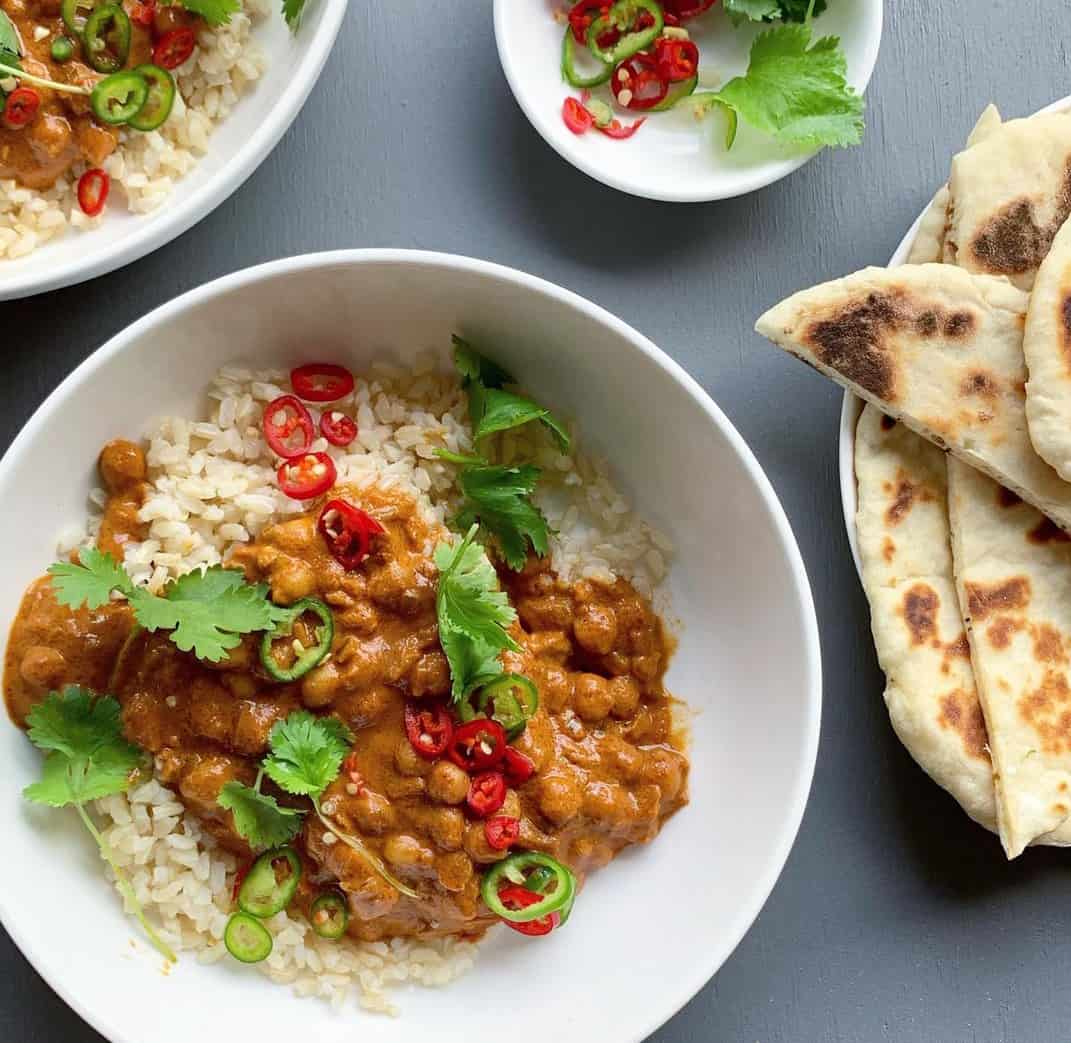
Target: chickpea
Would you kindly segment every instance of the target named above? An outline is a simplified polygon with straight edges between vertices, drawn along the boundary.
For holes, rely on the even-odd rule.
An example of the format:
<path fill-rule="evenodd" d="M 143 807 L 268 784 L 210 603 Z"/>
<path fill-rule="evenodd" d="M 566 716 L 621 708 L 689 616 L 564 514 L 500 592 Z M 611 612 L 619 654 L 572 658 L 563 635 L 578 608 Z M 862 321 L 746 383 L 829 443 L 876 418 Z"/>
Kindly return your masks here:
<path fill-rule="evenodd" d="M 497 851 L 491 848 L 487 841 L 483 820 L 469 824 L 465 831 L 464 840 L 464 851 L 473 862 L 480 864 L 490 864 L 501 860 L 509 853 L 505 851 Z"/>
<path fill-rule="evenodd" d="M 572 621 L 572 606 L 570 598 L 560 595 L 551 594 L 540 597 L 530 597 L 522 598 L 517 607 L 518 614 L 525 627 L 531 631 L 541 631 L 568 628 Z"/>
<path fill-rule="evenodd" d="M 434 763 L 427 779 L 427 793 L 433 799 L 446 805 L 457 805 L 463 803 L 467 795 L 470 782 L 469 777 L 465 771 L 450 761 L 440 760 Z"/>
<path fill-rule="evenodd" d="M 605 822 L 621 822 L 631 817 L 634 803 L 629 792 L 617 785 L 601 781 L 597 781 L 589 785 L 585 791 L 582 804 L 584 814 L 593 819 Z"/>
<path fill-rule="evenodd" d="M 502 807 L 496 814 L 520 819 L 521 814 L 521 804 L 519 795 L 515 789 L 508 789 L 506 793 Z"/>
<path fill-rule="evenodd" d="M 418 753 L 407 738 L 402 738 L 396 746 L 394 756 L 395 766 L 401 774 L 411 776 L 421 776 L 429 774 L 433 766 L 432 762 Z"/>
<path fill-rule="evenodd" d="M 385 797 L 366 789 L 363 794 L 352 801 L 347 808 L 353 815 L 362 833 L 373 835 L 381 835 L 393 827 L 395 820 L 394 808 Z"/>
<path fill-rule="evenodd" d="M 573 621 L 573 633 L 579 645 L 586 651 L 601 655 L 609 653 L 616 644 L 618 627 L 615 613 L 611 607 L 597 603 L 588 603 L 580 607 Z"/>
<path fill-rule="evenodd" d="M 608 767 L 623 781 L 634 782 L 643 775 L 646 759 L 644 753 L 636 747 L 615 735 L 606 735 L 603 741 L 601 753 L 603 764 Z"/>
<path fill-rule="evenodd" d="M 613 698 L 613 703 L 611 711 L 614 717 L 623 720 L 631 718 L 637 711 L 640 700 L 640 691 L 634 680 L 626 675 L 611 679 L 609 687 Z"/>
<path fill-rule="evenodd" d="M 44 688 L 57 687 L 63 679 L 67 664 L 65 658 L 58 650 L 44 646 L 31 646 L 26 651 L 20 663 L 20 673 L 24 681 L 33 686 Z"/>
<path fill-rule="evenodd" d="M 606 719 L 612 709 L 614 698 L 610 685 L 605 679 L 594 674 L 582 674 L 576 680 L 574 690 L 574 707 L 578 715 L 584 720 L 590 723 L 598 723 Z"/>
<path fill-rule="evenodd" d="M 341 688 L 342 682 L 338 664 L 331 659 L 310 671 L 301 681 L 301 696 L 303 704 L 310 709 L 322 708 L 331 704 Z"/>
<path fill-rule="evenodd" d="M 444 654 L 436 651 L 426 653 L 419 658 L 410 672 L 409 681 L 410 693 L 416 698 L 445 695 L 450 689 L 451 679 L 449 664 Z"/>
<path fill-rule="evenodd" d="M 436 861 L 436 872 L 439 884 L 446 890 L 453 893 L 457 893 L 463 891 L 473 876 L 474 869 L 471 859 L 463 853 L 459 852 L 440 856 Z"/>
<path fill-rule="evenodd" d="M 279 604 L 290 605 L 303 598 L 313 595 L 317 589 L 317 580 L 315 572 L 301 560 L 285 557 L 276 562 L 271 574 L 271 588 L 274 601 Z"/>
<path fill-rule="evenodd" d="M 543 815 L 554 824 L 561 827 L 576 817 L 580 810 L 582 802 L 582 794 L 578 783 L 564 773 L 544 775 L 540 778 L 537 791 L 538 806 Z"/>
<path fill-rule="evenodd" d="M 659 787 L 664 801 L 671 801 L 677 798 L 681 791 L 684 781 L 683 758 L 677 752 L 667 749 L 654 749 L 647 752 L 643 775 L 645 779 Z"/>
<path fill-rule="evenodd" d="M 438 848 L 443 851 L 452 852 L 460 850 L 462 846 L 465 827 L 465 818 L 458 808 L 425 808 L 422 823 L 424 829 Z"/>
<path fill-rule="evenodd" d="M 425 846 L 415 837 L 408 834 L 393 834 L 386 839 L 383 849 L 383 857 L 391 864 L 399 867 L 428 866 L 433 864 L 435 859 L 433 851 Z"/>
<path fill-rule="evenodd" d="M 573 675 L 561 667 L 555 666 L 548 666 L 545 670 L 539 686 L 541 701 L 549 712 L 561 712 L 572 700 L 574 688 Z"/>

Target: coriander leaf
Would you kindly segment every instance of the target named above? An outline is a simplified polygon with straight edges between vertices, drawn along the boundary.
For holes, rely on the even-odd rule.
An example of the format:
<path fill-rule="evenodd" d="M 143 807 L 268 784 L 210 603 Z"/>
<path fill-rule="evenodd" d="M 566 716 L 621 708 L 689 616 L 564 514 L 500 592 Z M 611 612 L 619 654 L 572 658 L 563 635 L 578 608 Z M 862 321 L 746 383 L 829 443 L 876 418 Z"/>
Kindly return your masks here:
<path fill-rule="evenodd" d="M 292 32 L 296 32 L 299 27 L 301 18 L 304 10 L 306 0 L 283 0 L 282 7 L 282 12 L 285 20 Z"/>
<path fill-rule="evenodd" d="M 807 21 L 811 0 L 778 0 L 781 11 L 781 18 L 787 21 L 797 22 L 801 23 Z M 817 17 L 825 11 L 827 6 L 827 0 L 814 0 L 813 11 L 810 11 L 811 17 Z"/>
<path fill-rule="evenodd" d="M 806 25 L 781 25 L 762 34 L 753 42 L 747 75 L 730 80 L 715 96 L 752 125 L 791 145 L 812 149 L 828 145 L 842 147 L 859 143 L 862 137 L 864 101 L 846 82 L 846 60 L 836 37 L 825 37 L 808 49 L 812 30 Z"/>
<path fill-rule="evenodd" d="M 780 17 L 780 9 L 778 0 L 723 0 L 724 9 L 732 16 L 738 16 L 742 19 L 758 21 Z"/>
<path fill-rule="evenodd" d="M 188 11 L 201 17 L 211 25 L 216 26 L 228 23 L 233 15 L 242 9 L 240 0 L 180 0 L 180 5 Z"/>
<path fill-rule="evenodd" d="M 65 562 L 56 563 L 47 570 L 52 579 L 52 585 L 57 601 L 66 607 L 77 609 L 84 605 L 93 611 L 109 601 L 113 589 L 128 596 L 134 588 L 131 580 L 120 564 L 108 553 L 90 547 L 81 549 L 79 553 L 80 564 Z"/>
<path fill-rule="evenodd" d="M 254 850 L 261 850 L 277 847 L 290 842 L 301 829 L 303 815 L 301 811 L 280 806 L 275 799 L 241 783 L 231 780 L 224 785 L 216 801 L 221 808 L 232 812 L 235 828 L 239 835 L 246 839 Z"/>
<path fill-rule="evenodd" d="M 0 54 L 5 55 L 5 61 L 12 57 L 17 59 L 21 53 L 19 35 L 11 19 L 4 11 L 0 10 Z"/>
<path fill-rule="evenodd" d="M 479 420 L 474 422 L 474 438 L 479 440 L 492 434 L 522 426 L 532 421 L 539 420 L 546 424 L 553 434 L 562 452 L 568 452 L 570 444 L 569 436 L 561 422 L 552 416 L 551 412 L 524 397 L 501 389 L 485 389 L 482 396 L 483 408 Z"/>
<path fill-rule="evenodd" d="M 115 874 L 117 887 L 154 946 L 168 960 L 175 962 L 178 958 L 147 920 L 134 891 L 107 840 L 96 827 L 84 806 L 85 802 L 126 791 L 136 777 L 142 762 L 142 753 L 122 736 L 119 703 L 111 696 L 94 697 L 89 690 L 69 685 L 61 692 L 52 692 L 27 715 L 28 733 L 32 743 L 49 753 L 44 762 L 41 779 L 24 789 L 23 796 L 30 801 L 54 807 L 73 806 Z"/>
<path fill-rule="evenodd" d="M 548 550 L 548 528 L 545 517 L 529 498 L 542 472 L 531 464 L 518 467 L 493 466 L 467 467 L 460 472 L 459 483 L 466 499 L 454 523 L 464 531 L 477 521 L 494 536 L 509 567 L 515 571 L 522 570 L 527 559 L 529 541 L 539 557 L 545 556 Z"/>
<path fill-rule="evenodd" d="M 473 383 L 481 384 L 486 388 L 499 388 L 508 383 L 514 383 L 512 376 L 491 360 L 479 354 L 465 340 L 454 334 L 452 338 L 455 365 L 461 378 L 463 387 Z"/>
<path fill-rule="evenodd" d="M 141 588 L 131 589 L 127 595 L 139 623 L 149 631 L 172 630 L 171 639 L 181 651 L 193 651 L 199 659 L 217 662 L 225 658 L 227 651 L 240 644 L 242 635 L 271 628 L 276 621 L 277 610 L 267 599 L 267 587 L 263 584 L 247 584 L 241 571 L 214 566 L 203 571 L 194 571 L 169 584 L 163 597 L 158 597 Z"/>
<path fill-rule="evenodd" d="M 437 595 L 437 615 L 440 641 L 451 668 L 453 700 L 459 701 L 480 683 L 502 671 L 497 655 L 504 649 L 516 651 L 520 648 L 506 630 L 516 619 L 516 613 L 510 605 L 506 593 L 500 590 L 496 573 L 483 548 L 474 542 L 477 526 L 473 525 L 461 543 L 455 547 L 442 542 L 435 548 L 434 559 L 440 573 Z"/>
<path fill-rule="evenodd" d="M 269 737 L 270 753 L 263 763 L 264 771 L 280 788 L 292 794 L 310 796 L 316 800 L 338 775 L 343 760 L 349 751 L 354 737 L 338 718 L 329 717 L 317 718 L 306 710 L 292 712 L 286 719 L 275 723 Z"/>

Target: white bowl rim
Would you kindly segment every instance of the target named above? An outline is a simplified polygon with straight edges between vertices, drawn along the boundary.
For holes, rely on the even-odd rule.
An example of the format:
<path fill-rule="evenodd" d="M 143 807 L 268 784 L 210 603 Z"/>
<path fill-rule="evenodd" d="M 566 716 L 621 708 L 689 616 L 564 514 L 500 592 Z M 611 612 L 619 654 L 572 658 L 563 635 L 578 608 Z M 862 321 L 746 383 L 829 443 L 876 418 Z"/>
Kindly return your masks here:
<path fill-rule="evenodd" d="M 281 274 L 320 268 L 382 264 L 447 268 L 489 277 L 531 290 L 598 321 L 624 338 L 685 389 L 727 440 L 745 468 L 773 522 L 792 575 L 797 600 L 804 624 L 803 640 L 808 672 L 801 689 L 807 702 L 806 729 L 802 737 L 802 766 L 793 791 L 785 796 L 789 813 L 773 845 L 767 868 L 750 903 L 740 909 L 732 929 L 710 953 L 709 959 L 678 979 L 672 1000 L 635 1031 L 634 1043 L 641 1043 L 674 1015 L 714 976 L 750 929 L 782 873 L 802 823 L 813 780 L 820 733 L 822 698 L 821 650 L 812 593 L 801 554 L 786 515 L 767 476 L 742 437 L 709 395 L 684 369 L 645 336 L 603 308 L 564 288 L 516 269 L 468 257 L 437 252 L 399 249 L 355 249 L 303 254 L 244 269 L 205 284 L 163 304 L 111 338 L 80 364 L 41 404 L 0 459 L 0 483 L 5 479 L 14 459 L 30 449 L 44 427 L 87 378 L 142 337 L 191 308 L 245 286 Z M 91 1010 L 74 995 L 55 967 L 47 951 L 33 948 L 13 918 L 13 906 L 0 894 L 0 920 L 24 956 L 64 1002 L 111 1043 L 142 1043 L 117 1031 L 105 1012 Z"/>
<path fill-rule="evenodd" d="M 494 0 L 494 22 L 496 45 L 501 65 L 514 97 L 528 120 L 547 144 L 567 162 L 600 183 L 632 196 L 664 202 L 700 203 L 735 198 L 752 193 L 785 178 L 813 159 L 820 149 L 786 161 L 770 170 L 741 175 L 732 190 L 709 192 L 700 189 L 658 192 L 639 188 L 626 177 L 589 158 L 584 152 L 568 153 L 546 131 L 543 113 L 535 108 L 521 87 L 518 75 L 503 44 L 504 33 L 503 28 L 508 6 L 515 4 L 518 0 Z M 868 88 L 878 58 L 884 25 L 884 5 L 882 0 L 876 0 L 876 29 L 866 41 L 857 83 L 858 92 L 863 95 Z"/>
<path fill-rule="evenodd" d="M 61 258 L 45 276 L 35 272 L 8 277 L 0 270 L 0 301 L 24 299 L 48 291 L 68 287 L 108 273 L 136 261 L 178 237 L 207 216 L 244 184 L 274 148 L 297 116 L 319 78 L 333 47 L 348 6 L 348 0 L 315 0 L 325 7 L 304 57 L 294 67 L 295 74 L 287 89 L 223 167 L 186 197 L 165 202 L 159 211 L 140 216 L 139 224 L 130 233 L 96 255 L 77 249 L 68 250 L 69 257 Z M 272 17 L 278 16 L 273 4 Z M 84 242 L 72 237 L 74 243 Z"/>
<path fill-rule="evenodd" d="M 851 553 L 857 573 L 862 583 L 862 569 L 855 521 L 857 508 L 857 493 L 854 468 L 855 430 L 864 404 L 862 400 L 852 392 L 845 390 L 842 402 L 838 439 L 838 459 L 842 514 Z M 919 227 L 929 207 L 928 203 L 897 248 L 889 262 L 888 267 L 895 267 L 905 263 Z M 1040 115 L 1071 108 L 1071 94 L 1039 110 L 1033 115 Z"/>

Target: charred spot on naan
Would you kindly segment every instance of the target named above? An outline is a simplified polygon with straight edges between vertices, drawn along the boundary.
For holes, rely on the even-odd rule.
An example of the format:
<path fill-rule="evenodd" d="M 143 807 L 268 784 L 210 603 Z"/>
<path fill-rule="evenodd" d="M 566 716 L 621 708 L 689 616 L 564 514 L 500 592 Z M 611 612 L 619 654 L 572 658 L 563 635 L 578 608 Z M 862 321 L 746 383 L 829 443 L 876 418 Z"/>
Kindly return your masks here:
<path fill-rule="evenodd" d="M 1067 533 L 1046 516 L 1032 529 L 1027 533 L 1027 540 L 1032 543 L 1043 545 L 1049 543 L 1057 543 L 1068 542 L 1071 538 Z"/>
<path fill-rule="evenodd" d="M 1034 199 L 1024 198 L 1010 202 L 983 224 L 969 245 L 969 252 L 975 266 L 986 272 L 1007 276 L 1020 275 L 1036 270 L 1048 254 L 1057 232 L 1071 214 L 1071 159 L 1065 165 L 1064 179 L 1053 201 L 1054 213 L 1051 221 L 1043 225 L 1038 220 Z"/>
<path fill-rule="evenodd" d="M 970 659 L 969 641 L 965 632 L 955 640 L 943 645 L 943 655 L 940 669 L 941 673 L 946 675 L 950 673 L 953 661 L 957 659 Z"/>
<path fill-rule="evenodd" d="M 965 750 L 970 756 L 988 761 L 989 757 L 987 732 L 983 712 L 975 694 L 960 688 L 941 697 L 939 701 L 940 711 L 937 720 L 941 728 L 950 728 L 959 734 Z"/>
<path fill-rule="evenodd" d="M 939 306 L 920 303 L 903 290 L 892 290 L 885 292 L 870 292 L 863 302 L 848 302 L 826 318 L 812 323 L 802 338 L 812 349 L 817 360 L 883 401 L 895 401 L 898 394 L 898 371 L 888 341 L 893 334 L 910 332 L 927 339 L 963 339 L 976 329 L 979 320 L 974 313 L 961 307 L 951 312 Z"/>
<path fill-rule="evenodd" d="M 885 520 L 890 527 L 898 525 L 910 511 L 916 503 L 932 502 L 935 498 L 934 492 L 926 486 L 912 481 L 908 473 L 899 467 L 895 482 L 884 482 L 883 489 L 890 498 L 891 502 L 885 513 Z"/>
<path fill-rule="evenodd" d="M 992 615 L 1004 612 L 1024 609 L 1029 603 L 1031 595 L 1031 586 L 1029 578 L 1025 576 L 1017 576 L 995 584 L 965 583 L 968 606 L 968 614 L 973 622 L 980 622 Z"/>
<path fill-rule="evenodd" d="M 1066 664 L 1068 660 L 1064 648 L 1064 642 L 1058 630 L 1049 624 L 1036 624 L 1032 629 L 1032 633 L 1035 658 L 1040 662 Z"/>
<path fill-rule="evenodd" d="M 895 419 L 886 414 L 882 414 L 880 423 L 882 431 L 890 431 L 896 426 L 897 422 Z"/>
<path fill-rule="evenodd" d="M 1018 495 L 1002 486 L 997 485 L 997 502 L 1000 507 L 1006 509 L 1014 507 L 1022 503 L 1021 499 Z"/>
<path fill-rule="evenodd" d="M 940 606 L 939 594 L 926 583 L 915 583 L 904 595 L 902 613 L 910 635 L 912 645 L 916 646 L 939 640 L 937 617 Z"/>
<path fill-rule="evenodd" d="M 1047 669 L 1038 688 L 1026 694 L 1019 702 L 1019 712 L 1023 720 L 1032 726 L 1040 741 L 1042 750 L 1049 754 L 1058 754 L 1065 751 L 1071 751 L 1071 690 L 1065 672 Z"/>
<path fill-rule="evenodd" d="M 1024 625 L 1021 621 L 1011 617 L 1002 617 L 990 624 L 986 631 L 986 638 L 991 646 L 998 651 L 1005 650 L 1010 646 L 1012 635 L 1022 629 Z"/>
<path fill-rule="evenodd" d="M 890 537 L 886 536 L 883 541 L 882 548 L 882 555 L 883 559 L 887 564 L 891 564 L 896 552 L 896 546 L 894 542 Z"/>
<path fill-rule="evenodd" d="M 996 399 L 1000 393 L 999 379 L 992 373 L 980 368 L 976 368 L 969 371 L 960 384 L 960 394 L 965 397 L 975 396 L 987 399 Z"/>
<path fill-rule="evenodd" d="M 1066 361 L 1071 369 L 1071 292 L 1065 292 L 1059 306 L 1058 328 L 1061 332 L 1061 342 Z M 1071 267 L 1070 265 L 1061 278 L 1061 285 L 1067 285 L 1071 275 Z"/>

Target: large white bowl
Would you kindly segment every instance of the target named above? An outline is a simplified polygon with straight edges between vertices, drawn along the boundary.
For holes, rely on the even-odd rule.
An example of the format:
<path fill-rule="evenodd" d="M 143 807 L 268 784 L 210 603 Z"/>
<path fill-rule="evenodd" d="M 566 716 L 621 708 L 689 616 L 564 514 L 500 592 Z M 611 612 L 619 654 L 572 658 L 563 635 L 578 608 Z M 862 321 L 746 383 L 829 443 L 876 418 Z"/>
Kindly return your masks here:
<path fill-rule="evenodd" d="M 849 391 L 845 391 L 842 405 L 838 441 L 838 458 L 843 517 L 851 551 L 857 572 L 861 573 L 857 531 L 855 522 L 858 502 L 854 466 L 856 429 L 864 404 L 863 400 Z M 889 267 L 895 267 L 905 263 L 925 212 L 923 210 L 898 246 L 889 263 Z M 1071 109 L 1071 95 L 1042 108 L 1038 114 Z"/>
<path fill-rule="evenodd" d="M 634 138 L 622 143 L 593 132 L 578 137 L 565 126 L 561 113 L 564 97 L 580 93 L 561 78 L 560 66 L 563 27 L 554 17 L 561 0 L 494 0 L 495 35 L 501 64 L 518 105 L 544 140 L 568 162 L 605 185 L 640 197 L 673 202 L 696 202 L 731 198 L 755 191 L 792 173 L 817 153 L 786 149 L 741 122 L 734 149 L 725 152 L 723 117 L 713 115 L 700 127 L 687 104 L 667 113 L 654 113 Z M 814 22 L 814 36 L 839 35 L 847 58 L 849 82 L 862 94 L 869 82 L 878 56 L 883 21 L 883 0 L 831 0 L 828 10 Z M 732 27 L 726 14 L 717 7 L 687 25 L 701 51 L 701 71 L 714 70 L 723 81 L 746 71 L 751 42 L 766 26 Z"/>
<path fill-rule="evenodd" d="M 348 0 L 309 0 L 298 32 L 291 34 L 280 13 L 281 4 L 272 2 L 270 14 L 254 27 L 252 38 L 269 60 L 264 74 L 213 132 L 208 151 L 189 174 L 175 183 L 172 193 L 161 207 L 150 214 L 131 214 L 120 202 L 109 206 L 101 226 L 87 232 L 70 231 L 20 259 L 0 261 L 0 300 L 17 299 L 85 281 L 137 260 L 182 234 L 228 198 L 260 165 L 294 120 L 322 71 L 344 17 Z"/>
<path fill-rule="evenodd" d="M 16 729 L 0 723 L 0 830 L 7 854 L 0 862 L 0 920 L 45 979 L 82 1016 L 115 1043 L 185 1043 L 197 1039 L 348 1040 L 365 1030 L 381 1041 L 508 1038 L 514 1043 L 545 1043 L 551 1010 L 555 1043 L 621 1043 L 643 1039 L 683 1005 L 723 963 L 754 920 L 785 863 L 801 820 L 813 774 L 820 722 L 820 653 L 811 593 L 790 527 L 761 468 L 726 418 L 694 381 L 646 338 L 591 303 L 534 277 L 468 259 L 426 253 L 371 251 L 309 255 L 240 272 L 187 294 L 136 323 L 90 357 L 45 401 L 0 462 L 0 553 L 5 579 L 0 626 L 10 625 L 21 589 L 54 559 L 54 530 L 83 514 L 97 447 L 114 436 L 140 434 L 153 414 L 197 408 L 203 386 L 220 364 L 238 358 L 274 365 L 328 357 L 362 370 L 373 359 L 447 347 L 451 331 L 462 332 L 515 372 L 540 400 L 580 419 L 582 443 L 607 455 L 618 480 L 641 511 L 667 531 L 679 550 L 668 589 L 684 628 L 669 677 L 670 687 L 696 711 L 691 730 L 692 800 L 652 846 L 631 851 L 591 879 L 567 930 L 536 942 L 500 929 L 492 933 L 473 972 L 445 990 L 403 992 L 403 1018 L 365 1021 L 353 1009 L 340 1016 L 231 962 L 203 968 L 187 955 L 167 977 L 126 917 L 73 813 L 31 807 L 19 792 L 40 770 L 40 757 Z"/>

